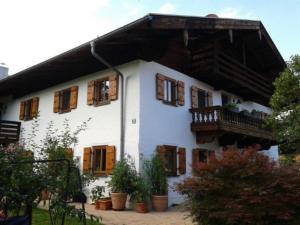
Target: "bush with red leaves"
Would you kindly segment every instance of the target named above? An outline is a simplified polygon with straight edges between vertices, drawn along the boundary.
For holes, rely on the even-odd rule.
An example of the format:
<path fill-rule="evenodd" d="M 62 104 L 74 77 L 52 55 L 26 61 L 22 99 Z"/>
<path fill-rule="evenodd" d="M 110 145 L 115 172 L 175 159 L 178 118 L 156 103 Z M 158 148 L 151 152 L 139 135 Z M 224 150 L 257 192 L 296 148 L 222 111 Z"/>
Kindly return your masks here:
<path fill-rule="evenodd" d="M 188 206 L 194 221 L 202 225 L 288 225 L 300 225 L 300 174 L 298 165 L 278 165 L 262 154 L 251 151 L 244 152 L 243 154 L 236 150 L 232 150 L 224 153 L 223 159 L 219 160 L 212 160 L 209 165 L 203 164 L 197 172 L 197 176 L 185 179 L 183 182 L 177 185 L 177 191 L 186 197 L 188 201 Z"/>

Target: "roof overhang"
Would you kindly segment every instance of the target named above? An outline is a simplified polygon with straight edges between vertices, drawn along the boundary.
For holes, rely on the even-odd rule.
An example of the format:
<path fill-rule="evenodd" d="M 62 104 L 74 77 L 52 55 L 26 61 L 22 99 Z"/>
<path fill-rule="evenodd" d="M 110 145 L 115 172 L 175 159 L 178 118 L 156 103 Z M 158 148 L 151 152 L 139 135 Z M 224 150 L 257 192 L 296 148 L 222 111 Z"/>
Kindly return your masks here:
<path fill-rule="evenodd" d="M 265 40 L 264 44 L 265 50 L 270 58 L 269 65 L 273 70 L 272 76 L 276 77 L 278 74 L 286 65 L 283 59 L 266 30 L 260 21 L 216 18 L 153 14 L 148 15 L 93 40 L 96 44 L 96 48 L 97 52 L 113 65 L 119 65 L 137 59 L 142 59 L 150 61 L 159 58 L 167 43 L 174 38 L 174 36 L 182 35 L 182 31 L 186 31 L 198 35 L 199 31 L 211 32 L 232 30 L 234 32 L 243 32 L 247 31 L 256 32 Z M 79 46 L 8 77 L 0 81 L 0 96 L 9 95 L 16 97 L 22 96 L 26 94 L 44 89 L 51 86 L 77 78 L 84 75 L 105 69 L 105 66 L 94 59 L 90 52 L 90 41 Z"/>

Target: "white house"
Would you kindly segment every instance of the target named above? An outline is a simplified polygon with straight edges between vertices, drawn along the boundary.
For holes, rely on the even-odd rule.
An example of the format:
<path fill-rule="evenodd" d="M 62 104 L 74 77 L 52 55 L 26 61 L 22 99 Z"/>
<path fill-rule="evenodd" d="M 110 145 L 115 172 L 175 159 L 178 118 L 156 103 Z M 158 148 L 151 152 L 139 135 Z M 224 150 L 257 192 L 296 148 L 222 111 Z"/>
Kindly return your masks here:
<path fill-rule="evenodd" d="M 94 40 L 92 45 L 86 43 L 80 46 L 0 81 L 1 120 L 21 122 L 25 137 L 31 129 L 33 119 L 39 111 L 39 131 L 35 141 L 41 140 L 44 136 L 49 122 L 54 121 L 55 127 L 61 130 L 64 119 L 68 119 L 73 129 L 89 118 L 88 129 L 79 135 L 79 144 L 73 148 L 74 156 L 80 159 L 83 170 L 100 175 L 95 184 L 102 184 L 109 179 L 109 173 L 115 162 L 128 153 L 135 159 L 137 169 L 141 168 L 142 160 L 157 152 L 164 158 L 164 162 L 169 178 L 169 204 L 181 202 L 180 196 L 172 191 L 171 185 L 192 174 L 192 169 L 201 163 L 209 163 L 210 157 L 221 157 L 223 151 L 229 148 L 252 148 L 265 151 L 269 155 L 276 159 L 278 155 L 278 149 L 269 130 L 262 127 L 263 119 L 270 111 L 268 102 L 273 90 L 272 83 L 286 64 L 260 21 L 225 19 L 210 15 L 206 17 L 196 17 L 150 14 L 142 18 Z M 0 120 L 0 142 L 4 143 L 11 142 L 10 136 L 2 130 Z M 238 110 L 228 109 L 229 105 L 238 107 Z"/>

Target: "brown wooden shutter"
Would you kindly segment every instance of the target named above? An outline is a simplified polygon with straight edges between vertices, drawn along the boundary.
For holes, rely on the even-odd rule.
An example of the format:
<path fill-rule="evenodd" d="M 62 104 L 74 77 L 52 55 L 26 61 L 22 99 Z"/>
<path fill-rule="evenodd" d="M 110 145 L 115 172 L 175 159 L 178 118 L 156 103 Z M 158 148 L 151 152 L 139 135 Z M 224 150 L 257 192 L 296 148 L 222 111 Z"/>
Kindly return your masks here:
<path fill-rule="evenodd" d="M 72 86 L 70 92 L 71 90 L 70 97 L 70 109 L 74 109 L 77 108 L 78 91 L 78 86 Z"/>
<path fill-rule="evenodd" d="M 86 147 L 85 149 L 84 147 L 83 160 L 83 172 L 89 173 L 91 164 L 91 158 L 92 148 L 88 147 Z"/>
<path fill-rule="evenodd" d="M 207 94 L 208 102 L 208 106 L 210 106 L 208 107 L 213 106 L 213 97 L 212 92 L 208 91 Z"/>
<path fill-rule="evenodd" d="M 192 168 L 194 173 L 197 168 L 198 168 L 199 164 L 199 159 L 200 149 L 193 149 L 192 152 Z"/>
<path fill-rule="evenodd" d="M 39 103 L 39 99 L 38 97 L 34 97 L 32 100 L 31 107 L 31 118 L 34 118 L 38 116 L 38 109 Z"/>
<path fill-rule="evenodd" d="M 164 82 L 165 78 L 164 76 L 160 74 L 156 74 L 156 98 L 159 100 L 164 100 Z"/>
<path fill-rule="evenodd" d="M 198 88 L 194 86 L 192 86 L 191 89 L 191 107 L 194 108 L 198 108 Z"/>
<path fill-rule="evenodd" d="M 109 96 L 111 101 L 119 99 L 118 98 L 118 75 L 112 75 L 110 76 L 109 77 Z"/>
<path fill-rule="evenodd" d="M 111 174 L 115 164 L 116 157 L 116 153 L 115 146 L 106 146 L 106 172 L 107 174 Z"/>
<path fill-rule="evenodd" d="M 165 158 L 165 154 L 166 150 L 165 146 L 161 145 L 163 146 L 157 146 L 157 153 L 162 162 L 164 166 L 166 165 Z"/>
<path fill-rule="evenodd" d="M 19 119 L 20 120 L 24 120 L 25 114 L 25 102 L 23 101 L 21 101 L 20 104 Z"/>
<path fill-rule="evenodd" d="M 178 81 L 177 84 L 177 91 L 178 101 L 178 105 L 183 106 L 185 101 L 185 95 L 184 82 L 182 81 Z"/>
<path fill-rule="evenodd" d="M 60 92 L 58 91 L 54 93 L 54 99 L 53 112 L 55 113 L 59 112 L 59 102 Z"/>
<path fill-rule="evenodd" d="M 182 147 L 178 148 L 179 165 L 178 169 L 180 175 L 181 174 L 185 174 L 186 172 L 186 149 L 184 148 L 180 148 Z"/>
<path fill-rule="evenodd" d="M 69 159 L 73 159 L 73 149 L 71 148 L 67 148 L 66 151 L 66 158 Z"/>
<path fill-rule="evenodd" d="M 96 81 L 92 80 L 88 82 L 87 97 L 87 103 L 88 105 L 92 105 L 94 104 L 95 92 L 95 82 Z"/>

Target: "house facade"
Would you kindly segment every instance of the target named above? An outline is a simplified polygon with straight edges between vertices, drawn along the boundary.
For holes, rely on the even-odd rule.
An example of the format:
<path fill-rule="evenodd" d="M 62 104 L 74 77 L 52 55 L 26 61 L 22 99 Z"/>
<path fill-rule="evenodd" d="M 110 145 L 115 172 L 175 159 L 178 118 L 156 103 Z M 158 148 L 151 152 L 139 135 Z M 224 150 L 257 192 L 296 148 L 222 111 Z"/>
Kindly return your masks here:
<path fill-rule="evenodd" d="M 87 130 L 79 134 L 79 144 L 69 147 L 73 149 L 73 156 L 78 158 L 83 172 L 93 173 L 100 177 L 92 186 L 105 184 L 116 161 L 128 154 L 134 159 L 137 169 L 141 171 L 143 159 L 157 153 L 163 160 L 168 175 L 169 189 L 169 205 L 183 201 L 171 188 L 174 184 L 187 176 L 191 176 L 193 168 L 197 168 L 200 163 L 209 163 L 211 157 L 222 157 L 223 151 L 233 148 L 242 149 L 252 148 L 264 152 L 275 159 L 278 157 L 278 149 L 269 130 L 263 126 L 263 121 L 267 114 L 271 113 L 268 102 L 273 90 L 272 82 L 286 65 L 261 22 L 218 18 L 212 14 L 207 17 L 191 17 L 150 14 L 134 22 L 94 40 L 95 52 L 106 60 L 108 64 L 103 63 L 93 56 L 90 43 L 85 44 L 0 81 L 1 123 L 20 122 L 25 137 L 29 134 L 34 118 L 39 114 L 39 131 L 36 138 L 37 142 L 45 136 L 49 122 L 53 120 L 55 128 L 63 130 L 63 120 L 68 119 L 72 130 L 90 118 Z M 7 130 L 3 130 L 7 125 L 0 129 L 0 142 L 7 143 L 15 141 Z"/>

